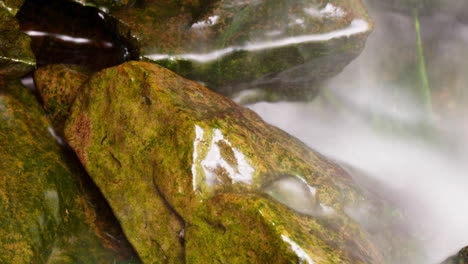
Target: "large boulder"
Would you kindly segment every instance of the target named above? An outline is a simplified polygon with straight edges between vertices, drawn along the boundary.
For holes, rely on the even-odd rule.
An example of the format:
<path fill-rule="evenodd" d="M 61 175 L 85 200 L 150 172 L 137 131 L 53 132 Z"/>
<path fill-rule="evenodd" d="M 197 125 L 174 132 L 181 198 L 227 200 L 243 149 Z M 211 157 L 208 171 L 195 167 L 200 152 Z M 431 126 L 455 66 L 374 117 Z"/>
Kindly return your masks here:
<path fill-rule="evenodd" d="M 28 35 L 20 31 L 18 23 L 15 17 L 14 17 L 19 8 L 22 4 L 23 1 L 18 1 L 13 0 L 9 1 L 0 1 L 0 77 L 17 77 L 27 73 L 35 68 L 35 58 L 30 47 L 30 39 Z"/>
<path fill-rule="evenodd" d="M 138 3 L 110 9 L 109 14 L 117 20 L 117 29 L 121 35 L 133 40 L 134 44 L 139 48 L 140 57 L 144 60 L 149 60 L 175 71 L 185 77 L 205 83 L 208 87 L 224 94 L 229 95 L 247 88 L 259 88 L 272 92 L 292 96 L 301 96 L 304 90 L 315 91 L 317 83 L 338 73 L 361 52 L 373 25 L 361 0 L 345 1 L 332 0 L 306 1 L 301 0 L 247 1 L 228 0 L 206 1 L 173 1 L 145 0 Z M 199 7 L 196 12 L 186 5 Z"/>
<path fill-rule="evenodd" d="M 54 138 L 51 128 L 34 96 L 17 81 L 0 80 L 0 210 L 0 263 L 28 264 L 33 263 L 84 263 L 109 263 L 119 260 L 124 253 L 109 249 L 114 244 L 100 228 L 106 224 L 95 222 L 99 218 L 88 196 L 83 194 L 77 171 L 69 166 Z"/>
<path fill-rule="evenodd" d="M 390 205 L 361 186 L 340 166 L 317 153 L 286 133 L 265 123 L 254 113 L 194 82 L 185 79 L 168 70 L 153 64 L 141 62 L 129 62 L 122 65 L 104 70 L 92 76 L 78 91 L 65 126 L 65 136 L 87 170 L 108 201 L 120 222 L 125 233 L 144 263 L 174 263 L 184 261 L 188 263 L 283 263 L 287 262 L 322 263 L 412 263 L 406 258 L 407 250 L 396 250 L 406 233 L 381 223 L 389 215 L 398 215 Z"/>

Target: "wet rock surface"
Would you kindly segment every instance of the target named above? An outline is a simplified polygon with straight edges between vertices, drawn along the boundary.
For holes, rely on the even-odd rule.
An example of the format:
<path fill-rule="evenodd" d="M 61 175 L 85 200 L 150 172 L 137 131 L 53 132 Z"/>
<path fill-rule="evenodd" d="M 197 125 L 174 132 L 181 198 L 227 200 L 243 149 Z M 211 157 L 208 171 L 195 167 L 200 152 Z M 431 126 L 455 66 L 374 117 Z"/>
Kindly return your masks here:
<path fill-rule="evenodd" d="M 37 59 L 38 66 L 58 63 L 75 64 L 96 70 L 116 65 L 133 58 L 137 58 L 131 46 L 122 38 L 115 33 L 112 19 L 99 10 L 89 7 L 84 7 L 80 5 L 69 1 L 55 0 L 30 0 L 25 2 L 17 15 L 20 25 L 22 31 L 29 35 L 32 39 L 31 46 Z"/>
<path fill-rule="evenodd" d="M 130 7 L 136 4 L 138 0 L 122 0 L 124 1 L 118 0 L 71 0 L 73 1 L 80 4 L 85 6 L 96 7 L 102 10 L 106 10 L 106 11 L 124 7 Z"/>
<path fill-rule="evenodd" d="M 14 16 L 18 11 L 24 2 L 24 0 L 4 0 L 0 1 L 0 8 L 4 8 L 5 9 L 11 14 Z"/>
<path fill-rule="evenodd" d="M 90 76 L 90 71 L 77 65 L 57 64 L 55 65 L 49 65 L 41 67 L 34 72 L 34 82 L 36 87 L 40 94 L 44 108 L 50 119 L 55 129 L 61 134 L 62 134 L 65 121 L 69 114 L 69 109 L 72 102 L 73 102 L 80 87 Z"/>
<path fill-rule="evenodd" d="M 107 263 L 120 260 L 125 254 L 124 247 L 115 248 L 115 243 L 104 237 L 104 231 L 99 229 L 105 225 L 96 223 L 96 212 L 87 196 L 83 194 L 77 171 L 69 165 L 51 134 L 51 128 L 39 105 L 29 91 L 17 81 L 6 81 L 0 78 L 0 150 L 0 206 L 2 214 L 0 214 L 0 263 Z"/>
<path fill-rule="evenodd" d="M 398 252 L 397 256 L 388 253 L 388 246 L 395 245 L 398 232 L 382 232 L 377 237 L 380 211 L 370 209 L 392 210 L 379 197 L 368 195 L 345 170 L 307 147 L 302 143 L 278 129 L 263 122 L 256 114 L 209 90 L 156 65 L 148 63 L 130 62 L 119 66 L 107 69 L 92 76 L 80 89 L 65 127 L 66 138 L 113 209 L 125 233 L 144 263 L 171 263 L 175 262 L 200 263 L 226 262 L 233 263 L 281 263 L 285 262 L 322 263 L 340 262 L 353 263 L 410 263 L 405 252 Z M 357 218 L 349 212 L 349 208 L 359 208 L 364 204 L 365 216 L 374 220 L 373 231 L 361 226 Z M 291 206 L 289 194 L 291 190 L 305 193 L 301 208 Z M 289 183 L 282 184 L 286 176 Z"/>
<path fill-rule="evenodd" d="M 0 80 L 0 115 L 4 120 L 0 127 L 0 165 L 0 205 L 7 214 L 0 216 L 0 261 L 17 263 L 140 263 L 180 263 L 412 263 L 416 246 L 407 234 L 401 214 L 394 205 L 376 191 L 382 188 L 367 184 L 348 168 L 326 158 L 284 132 L 263 122 L 256 114 L 237 105 L 228 99 L 157 65 L 162 65 L 228 96 L 250 87 L 295 99 L 303 98 L 303 88 L 313 95 L 316 84 L 337 73 L 359 54 L 373 25 L 361 1 L 285 1 L 188 0 L 184 1 L 126 0 L 26 1 L 22 8 L 23 0 L 0 1 L 0 21 L 7 21 L 9 36 L 19 36 L 14 45 L 0 43 L 0 52 L 26 47 L 33 62 L 26 68 L 20 60 L 0 61 L 0 75 L 16 77 L 34 69 L 34 57 L 29 49 L 29 34 L 33 39 L 32 46 L 41 67 L 34 72 L 34 80 L 45 110 L 55 129 L 50 128 L 44 115 L 31 95 L 15 81 Z M 67 147 L 63 134 L 85 168 L 81 171 L 64 157 L 54 139 Z M 131 62 L 98 71 L 136 57 L 152 62 Z M 18 30 L 15 14 L 27 36 Z M 11 61 L 22 63 L 10 66 Z"/>
<path fill-rule="evenodd" d="M 338 73 L 361 52 L 367 36 L 372 28 L 372 23 L 361 1 L 357 0 L 348 2 L 319 0 L 313 1 L 240 1 L 224 0 L 199 2 L 190 0 L 186 2 L 147 0 L 114 8 L 103 8 L 112 16 L 118 20 L 117 29 L 121 35 L 133 40 L 134 45 L 139 47 L 140 58 L 151 60 L 180 74 L 185 77 L 205 83 L 210 88 L 227 95 L 252 87 L 259 88 L 284 95 L 288 93 L 297 98 L 301 98 L 304 89 L 313 91 L 315 84 Z M 202 9 L 189 7 L 201 5 Z"/>
<path fill-rule="evenodd" d="M 20 31 L 18 23 L 14 16 L 21 5 L 22 1 L 0 1 L 0 77 L 19 77 L 33 70 L 36 64 L 35 59 L 30 47 L 30 39 L 27 35 Z"/>
<path fill-rule="evenodd" d="M 117 10 L 121 8 L 125 8 L 140 7 L 144 5 L 149 5 L 155 3 L 159 5 L 164 5 L 163 1 L 152 1 L 124 0 L 71 0 L 83 5 L 88 6 L 96 7 L 101 10 L 108 12 Z M 211 2 L 215 2 L 212 0 L 184 0 L 180 1 L 172 1 L 178 5 L 176 6 L 190 10 L 194 15 L 202 11 L 200 10 L 204 8 Z M 164 1 L 167 3 L 171 1 Z"/>

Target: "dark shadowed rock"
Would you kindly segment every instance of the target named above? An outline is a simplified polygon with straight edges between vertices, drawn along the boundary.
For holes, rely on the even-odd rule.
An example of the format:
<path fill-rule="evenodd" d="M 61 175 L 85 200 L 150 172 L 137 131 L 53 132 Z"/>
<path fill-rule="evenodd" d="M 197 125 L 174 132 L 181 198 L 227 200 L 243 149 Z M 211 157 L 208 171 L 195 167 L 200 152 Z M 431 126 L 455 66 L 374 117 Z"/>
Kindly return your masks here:
<path fill-rule="evenodd" d="M 30 36 L 32 40 L 31 45 L 33 51 L 36 57 L 38 66 L 61 63 L 81 65 L 91 69 L 96 70 L 120 64 L 132 58 L 138 58 L 132 52 L 133 49 L 121 38 L 114 32 L 113 22 L 102 12 L 94 8 L 89 7 L 85 7 L 73 2 L 61 0 L 31 0 L 26 2 L 16 16 L 19 21 L 21 30 Z"/>
<path fill-rule="evenodd" d="M 80 4 L 87 6 L 96 7 L 102 10 L 112 10 L 118 8 L 133 6 L 137 1 L 138 0 L 71 0 L 73 1 Z"/>

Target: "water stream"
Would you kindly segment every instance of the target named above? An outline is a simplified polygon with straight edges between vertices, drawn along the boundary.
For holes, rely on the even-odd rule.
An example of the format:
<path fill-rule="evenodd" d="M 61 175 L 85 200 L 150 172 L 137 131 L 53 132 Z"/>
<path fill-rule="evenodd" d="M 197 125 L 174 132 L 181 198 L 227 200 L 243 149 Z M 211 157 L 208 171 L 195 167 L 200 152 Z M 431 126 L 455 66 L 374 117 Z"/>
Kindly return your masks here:
<path fill-rule="evenodd" d="M 389 188 L 395 202 L 401 206 L 413 235 L 419 239 L 424 249 L 420 258 L 423 263 L 440 263 L 468 244 L 468 193 L 465 188 L 468 184 L 468 74 L 468 17 L 443 12 L 421 13 L 416 21 L 412 12 L 407 13 L 368 3 L 369 11 L 375 22 L 375 29 L 369 38 L 363 53 L 340 74 L 326 82 L 317 96 L 311 102 L 259 102 L 247 105 L 269 122 L 297 137 L 318 152 L 363 171 Z M 59 62 L 77 64 L 96 70 L 119 64 L 138 57 L 132 46 L 111 31 L 112 24 L 105 14 L 95 9 L 85 8 L 52 20 L 42 19 L 49 16 L 52 8 L 38 8 L 46 5 L 42 1 L 28 1 L 18 16 L 23 31 L 32 37 L 34 50 L 40 66 Z M 181 58 L 201 62 L 212 61 L 238 50 L 250 51 L 294 44 L 306 41 L 318 42 L 367 30 L 369 24 L 357 19 L 347 28 L 320 35 L 287 38 L 282 41 L 233 46 L 202 55 L 193 53 L 179 54 Z M 309 207 L 313 192 L 297 178 L 288 176 L 281 180 L 287 192 L 299 191 L 295 206 L 287 205 L 304 214 L 314 216 L 326 214 L 327 208 L 320 204 L 313 208 Z M 204 167 L 224 167 L 229 172 L 229 165 L 220 158 L 220 151 L 218 147 L 207 155 Z M 247 163 L 237 172 L 232 171 L 232 181 L 250 183 L 252 167 Z M 153 54 L 147 57 L 155 59 L 175 59 L 171 54 Z M 203 129 L 197 126 L 195 144 L 203 139 Z M 266 191 L 273 197 L 279 193 L 271 185 Z M 22 80 L 28 86 L 34 86 L 30 75 Z M 218 129 L 212 141 L 224 138 Z M 67 24 L 79 23 L 83 23 L 70 29 Z M 284 237 L 293 249 L 298 246 Z M 71 7 L 67 11 L 74 10 L 76 4 L 68 3 Z M 200 21 L 195 27 L 206 27 Z M 234 155 L 243 155 L 234 148 Z M 196 177 L 192 184 L 196 190 Z"/>
<path fill-rule="evenodd" d="M 422 40 L 425 45 L 425 52 L 434 109 L 429 118 L 421 99 L 414 90 L 415 82 L 408 75 L 414 75 L 415 69 L 407 66 L 417 59 L 416 35 L 413 18 L 409 15 L 371 8 L 370 12 L 376 22 L 375 30 L 369 39 L 363 54 L 336 77 L 330 80 L 317 98 L 311 102 L 305 103 L 281 102 L 272 103 L 262 102 L 248 105 L 267 121 L 287 131 L 324 154 L 352 165 L 363 170 L 392 189 L 398 201 L 405 209 L 414 233 L 421 241 L 424 247 L 425 263 L 439 263 L 468 244 L 468 194 L 466 190 L 468 162 L 466 148 L 468 141 L 468 111 L 465 103 L 468 93 L 466 72 L 467 67 L 468 25 L 448 14 L 435 14 L 421 17 Z"/>

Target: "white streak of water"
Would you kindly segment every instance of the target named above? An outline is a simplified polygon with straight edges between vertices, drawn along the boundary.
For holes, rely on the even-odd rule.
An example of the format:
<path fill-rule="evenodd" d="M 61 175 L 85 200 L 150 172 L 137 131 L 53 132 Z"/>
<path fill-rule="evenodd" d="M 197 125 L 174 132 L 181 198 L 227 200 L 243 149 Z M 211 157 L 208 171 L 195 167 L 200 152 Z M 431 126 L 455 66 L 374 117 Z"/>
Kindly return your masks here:
<path fill-rule="evenodd" d="M 51 126 L 49 126 L 48 129 L 48 131 L 53 138 L 55 139 L 58 144 L 63 145 L 65 144 L 63 139 L 59 136 Z"/>
<path fill-rule="evenodd" d="M 314 264 L 314 262 L 311 258 L 302 248 L 289 238 L 287 236 L 283 235 L 281 235 L 282 239 L 289 244 L 290 244 L 291 248 L 301 260 L 300 264 L 301 262 L 302 264 L 304 260 L 305 261 L 309 264 Z"/>
<path fill-rule="evenodd" d="M 244 155 L 240 151 L 233 147 L 229 141 L 225 139 L 222 133 L 219 129 L 213 129 L 213 136 L 209 147 L 208 152 L 205 157 L 200 163 L 204 171 L 206 179 L 207 186 L 213 186 L 221 181 L 218 176 L 217 168 L 222 168 L 227 172 L 227 176 L 232 180 L 232 183 L 236 183 L 238 182 L 248 184 L 252 184 L 252 178 L 254 170 L 250 164 L 246 160 Z M 232 166 L 222 157 L 220 148 L 217 144 L 222 142 L 226 144 L 231 147 L 234 153 L 234 157 L 237 162 L 237 167 L 235 168 Z"/>
<path fill-rule="evenodd" d="M 211 16 L 205 21 L 200 21 L 195 23 L 190 27 L 195 28 L 203 28 L 210 27 L 216 24 L 220 17 L 216 15 L 215 16 Z"/>
<path fill-rule="evenodd" d="M 88 44 L 96 41 L 91 39 L 86 38 L 74 37 L 66 35 L 53 33 L 38 31 L 31 30 L 29 31 L 25 31 L 26 34 L 32 37 L 42 37 L 44 36 L 59 39 L 66 42 L 71 42 L 77 44 Z M 103 45 L 107 47 L 111 47 L 114 45 L 110 42 L 106 41 L 102 43 L 104 44 Z"/>
<path fill-rule="evenodd" d="M 369 30 L 369 25 L 365 20 L 359 19 L 354 19 L 347 28 L 320 34 L 314 34 L 291 37 L 281 39 L 273 41 L 263 42 L 249 43 L 243 46 L 233 46 L 217 50 L 207 53 L 189 53 L 176 55 L 160 54 L 148 54 L 143 56 L 153 60 L 174 59 L 195 61 L 204 63 L 219 59 L 220 58 L 236 51 L 257 51 L 270 49 L 311 42 L 320 42 L 338 38 L 347 37 L 357 34 L 363 33 Z"/>
<path fill-rule="evenodd" d="M 316 17 L 324 17 L 322 16 L 329 17 L 341 17 L 345 15 L 346 13 L 339 7 L 335 7 L 332 3 L 328 3 L 323 9 L 319 10 L 316 8 L 312 7 L 308 8 L 304 8 L 304 12 L 311 16 Z"/>
<path fill-rule="evenodd" d="M 199 126 L 195 124 L 195 137 L 193 145 L 194 149 L 193 150 L 193 158 L 191 170 L 192 172 L 192 178 L 193 190 L 196 190 L 197 186 L 197 173 L 196 166 L 198 158 L 199 145 L 202 144 L 204 133 L 203 129 Z"/>

